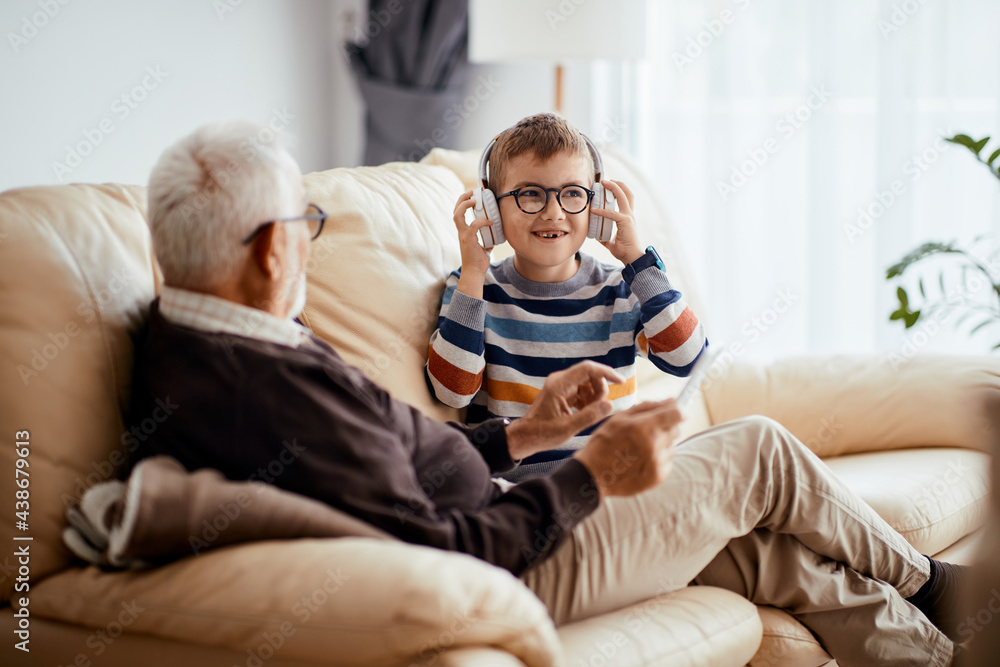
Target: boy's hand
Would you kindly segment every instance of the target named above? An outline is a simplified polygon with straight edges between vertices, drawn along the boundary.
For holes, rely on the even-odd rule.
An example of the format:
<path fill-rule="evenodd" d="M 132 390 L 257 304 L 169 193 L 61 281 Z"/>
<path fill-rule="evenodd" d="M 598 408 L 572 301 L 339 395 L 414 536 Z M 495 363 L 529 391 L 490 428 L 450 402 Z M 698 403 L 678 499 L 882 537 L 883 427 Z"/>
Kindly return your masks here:
<path fill-rule="evenodd" d="M 628 264 L 640 258 L 645 252 L 646 245 L 639 240 L 633 212 L 634 196 L 630 189 L 621 181 L 603 180 L 601 182 L 605 189 L 611 193 L 617 201 L 618 211 L 593 207 L 592 212 L 615 221 L 617 229 L 615 237 L 610 241 L 601 243 L 620 261 L 624 264 Z"/>
<path fill-rule="evenodd" d="M 483 293 L 483 284 L 490 265 L 490 254 L 480 244 L 478 238 L 479 229 L 491 225 L 491 221 L 485 218 L 478 218 L 468 225 L 465 220 L 465 213 L 476 205 L 471 190 L 462 194 L 457 201 L 453 217 L 459 237 L 462 260 L 461 274 L 456 288 L 467 295 L 475 298 L 482 299 Z"/>
<path fill-rule="evenodd" d="M 559 446 L 584 429 L 610 414 L 613 406 L 608 398 L 608 383 L 620 384 L 627 380 L 608 366 L 588 360 L 576 364 L 565 370 L 552 373 L 546 378 L 543 387 L 524 416 L 512 422 L 507 428 L 507 441 L 511 457 L 516 460 Z"/>

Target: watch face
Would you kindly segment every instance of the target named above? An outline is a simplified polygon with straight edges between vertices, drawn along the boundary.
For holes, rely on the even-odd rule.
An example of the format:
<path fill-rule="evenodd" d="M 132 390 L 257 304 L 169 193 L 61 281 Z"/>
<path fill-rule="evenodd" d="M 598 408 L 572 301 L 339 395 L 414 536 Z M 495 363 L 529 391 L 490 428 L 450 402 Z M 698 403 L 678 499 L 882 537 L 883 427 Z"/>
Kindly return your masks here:
<path fill-rule="evenodd" d="M 656 265 L 661 271 L 665 271 L 665 268 L 661 258 L 655 249 L 655 248 L 651 245 L 646 248 L 646 252 L 651 253 L 655 260 Z"/>

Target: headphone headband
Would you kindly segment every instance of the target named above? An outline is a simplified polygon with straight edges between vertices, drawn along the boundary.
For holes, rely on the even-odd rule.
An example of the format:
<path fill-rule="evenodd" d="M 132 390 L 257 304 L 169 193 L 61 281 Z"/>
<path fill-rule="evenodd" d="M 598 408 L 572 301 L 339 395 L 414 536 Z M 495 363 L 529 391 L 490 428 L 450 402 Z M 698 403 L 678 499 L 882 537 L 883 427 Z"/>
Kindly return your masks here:
<path fill-rule="evenodd" d="M 496 142 L 503 133 L 492 139 L 485 149 L 481 157 L 479 168 L 479 180 L 483 189 L 488 189 L 488 178 L 487 171 L 489 159 Z M 594 168 L 594 182 L 600 183 L 603 173 L 603 165 L 599 151 L 590 139 L 585 134 L 580 133 L 586 144 L 591 155 Z"/>
<path fill-rule="evenodd" d="M 590 139 L 585 135 L 582 132 L 581 135 L 585 141 L 591 153 L 594 166 L 595 174 L 594 180 L 599 183 L 601 181 L 603 174 L 603 163 L 599 151 Z"/>
<path fill-rule="evenodd" d="M 479 168 L 479 176 L 482 189 L 488 189 L 487 169 L 487 165 L 493 148 L 500 134 L 494 137 L 485 149 L 481 157 Z"/>

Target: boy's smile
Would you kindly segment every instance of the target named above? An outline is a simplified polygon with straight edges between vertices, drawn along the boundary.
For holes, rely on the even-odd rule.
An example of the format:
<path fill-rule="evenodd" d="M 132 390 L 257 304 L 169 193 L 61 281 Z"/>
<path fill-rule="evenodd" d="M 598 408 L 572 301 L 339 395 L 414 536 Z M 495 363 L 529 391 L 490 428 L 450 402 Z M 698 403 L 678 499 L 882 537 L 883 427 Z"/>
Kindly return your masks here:
<path fill-rule="evenodd" d="M 589 222 L 589 206 L 579 213 L 571 214 L 565 212 L 560 206 L 555 192 L 549 192 L 547 204 L 539 213 L 527 214 L 519 208 L 513 196 L 503 198 L 499 202 L 506 237 L 515 252 L 514 265 L 520 275 L 535 282 L 560 282 L 570 279 L 576 272 L 579 265 L 576 255 L 586 238 Z M 560 189 L 568 185 L 592 186 L 593 173 L 590 161 L 584 156 L 562 151 L 541 162 L 532 152 L 511 158 L 502 192 L 506 192 L 529 185 Z M 567 201 L 567 208 L 575 208 Z"/>

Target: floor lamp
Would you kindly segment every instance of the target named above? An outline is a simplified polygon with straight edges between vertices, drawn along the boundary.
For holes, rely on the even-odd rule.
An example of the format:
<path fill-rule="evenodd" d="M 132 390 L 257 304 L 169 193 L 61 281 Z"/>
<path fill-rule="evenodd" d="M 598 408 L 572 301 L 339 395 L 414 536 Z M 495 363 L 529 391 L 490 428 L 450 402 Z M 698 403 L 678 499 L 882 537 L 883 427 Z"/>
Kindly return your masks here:
<path fill-rule="evenodd" d="M 546 62 L 555 64 L 555 112 L 562 114 L 564 106 L 564 63 L 572 61 L 615 60 L 636 60 L 645 56 L 646 0 L 469 0 L 469 60 L 474 63 L 521 62 Z"/>

